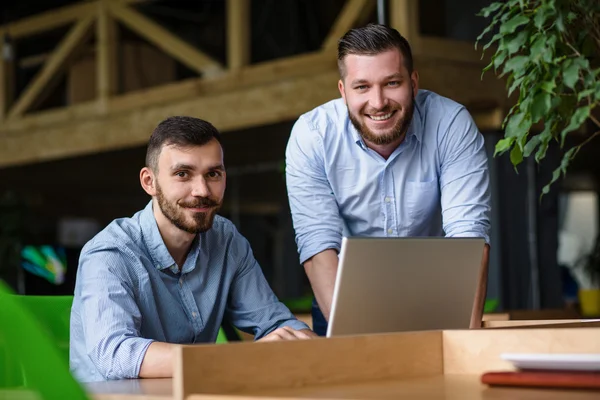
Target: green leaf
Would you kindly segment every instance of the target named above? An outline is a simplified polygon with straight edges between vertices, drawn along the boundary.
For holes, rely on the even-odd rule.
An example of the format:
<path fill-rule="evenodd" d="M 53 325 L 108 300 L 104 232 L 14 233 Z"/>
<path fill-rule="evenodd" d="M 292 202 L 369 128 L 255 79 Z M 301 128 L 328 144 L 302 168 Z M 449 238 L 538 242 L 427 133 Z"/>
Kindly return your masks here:
<path fill-rule="evenodd" d="M 563 65 L 563 81 L 565 85 L 574 90 L 576 84 L 579 79 L 579 75 L 580 65 L 577 63 L 571 61 L 573 60 L 567 60 Z"/>
<path fill-rule="evenodd" d="M 550 182 L 551 183 L 549 183 L 543 187 L 542 192 L 544 194 L 548 194 L 551 186 L 560 176 L 561 172 L 561 167 L 557 167 L 553 172 L 552 178 Z"/>
<path fill-rule="evenodd" d="M 517 28 L 529 22 L 529 17 L 522 14 L 518 14 L 509 20 L 504 23 L 500 25 L 500 33 L 505 34 L 509 34 L 514 33 Z"/>
<path fill-rule="evenodd" d="M 587 119 L 590 116 L 591 106 L 587 105 L 579 108 L 573 114 L 570 120 L 568 125 L 562 130 L 561 135 L 561 146 L 563 145 L 567 134 L 578 129 Z"/>
<path fill-rule="evenodd" d="M 540 134 L 536 136 L 540 141 L 540 146 L 538 150 L 535 155 L 535 161 L 538 163 L 544 158 L 550 142 L 553 138 L 552 133 L 552 128 L 555 122 L 555 117 L 551 117 L 550 119 L 545 122 L 543 131 Z"/>
<path fill-rule="evenodd" d="M 520 32 L 515 36 L 513 38 L 506 42 L 506 48 L 508 52 L 509 56 L 517 52 L 525 43 L 529 34 L 525 31 L 521 31 L 523 32 Z"/>
<path fill-rule="evenodd" d="M 580 101 L 588 96 L 590 96 L 594 94 L 595 93 L 595 89 L 593 88 L 582 91 L 578 95 L 578 101 Z"/>
<path fill-rule="evenodd" d="M 553 56 L 553 52 L 554 54 L 553 48 L 546 47 L 546 49 L 542 54 L 542 61 L 547 64 L 552 62 Z"/>
<path fill-rule="evenodd" d="M 523 153 L 524 157 L 529 157 L 541 142 L 540 135 L 536 135 L 531 138 L 527 143 L 524 148 Z"/>
<path fill-rule="evenodd" d="M 513 92 L 523 81 L 525 77 L 523 76 L 516 78 L 512 83 L 508 91 L 508 96 L 510 96 Z"/>
<path fill-rule="evenodd" d="M 488 18 L 491 14 L 498 10 L 503 6 L 504 6 L 504 3 L 500 2 L 496 2 L 482 9 L 481 10 L 477 15 L 479 16 L 483 16 L 484 18 Z"/>
<path fill-rule="evenodd" d="M 504 62 L 506 60 L 507 54 L 505 51 L 500 52 L 500 50 L 494 57 L 493 63 L 494 65 L 494 69 L 497 70 Z"/>
<path fill-rule="evenodd" d="M 554 93 L 554 89 L 556 88 L 556 82 L 553 80 L 549 80 L 551 81 L 546 81 L 541 83 L 540 88 L 546 92 L 551 94 Z"/>
<path fill-rule="evenodd" d="M 507 61 L 505 65 L 504 70 L 506 72 L 513 71 L 517 71 L 522 72 L 526 64 L 530 61 L 529 57 L 520 55 L 512 58 Z M 518 74 L 521 75 L 523 74 Z"/>
<path fill-rule="evenodd" d="M 583 69 L 589 69 L 590 67 L 589 60 L 582 56 L 579 56 L 573 59 L 573 63 L 578 65 Z"/>
<path fill-rule="evenodd" d="M 509 138 L 504 138 L 500 140 L 496 143 L 495 148 L 494 157 L 495 157 L 500 154 L 500 155 L 504 153 L 511 148 L 516 139 L 515 137 L 507 137 Z"/>
<path fill-rule="evenodd" d="M 543 26 L 546 21 L 546 17 L 545 10 L 544 8 L 539 8 L 535 14 L 534 19 L 534 23 L 535 27 L 539 30 L 541 30 Z"/>
<path fill-rule="evenodd" d="M 534 98 L 531 107 L 531 117 L 533 123 L 537 123 L 540 119 L 544 118 L 551 108 L 551 95 L 544 91 L 537 93 Z"/>
<path fill-rule="evenodd" d="M 513 166 L 516 167 L 523 161 L 523 154 L 520 147 L 518 146 L 514 146 L 511 151 L 510 154 L 510 160 Z"/>
<path fill-rule="evenodd" d="M 492 25 L 487 26 L 481 34 L 476 38 L 475 49 L 476 51 L 477 49 L 477 45 L 480 40 L 489 32 L 494 28 L 494 24 L 490 24 Z"/>
<path fill-rule="evenodd" d="M 506 125 L 505 132 L 505 137 L 511 137 L 513 136 L 519 138 L 523 135 L 527 133 L 531 127 L 532 123 L 531 121 L 531 117 L 525 113 L 520 112 L 513 115 L 510 119 Z"/>
<path fill-rule="evenodd" d="M 571 11 L 569 11 L 567 15 L 567 22 L 570 23 L 574 21 L 577 17 L 577 15 Z"/>
<path fill-rule="evenodd" d="M 560 33 L 565 31 L 565 27 L 563 18 L 563 14 L 558 14 L 557 18 L 556 16 L 555 24 Z"/>
<path fill-rule="evenodd" d="M 530 50 L 530 56 L 536 59 L 540 58 L 542 54 L 546 51 L 546 48 L 545 43 L 546 39 L 544 36 L 540 35 L 532 44 Z"/>
<path fill-rule="evenodd" d="M 489 42 L 483 47 L 483 51 L 487 50 L 487 49 L 497 41 L 503 37 L 504 36 L 498 33 L 499 34 L 495 34 Z"/>
<path fill-rule="evenodd" d="M 547 150 L 548 149 L 550 140 L 541 140 L 541 144 L 535 155 L 535 159 L 538 163 L 545 157 Z"/>

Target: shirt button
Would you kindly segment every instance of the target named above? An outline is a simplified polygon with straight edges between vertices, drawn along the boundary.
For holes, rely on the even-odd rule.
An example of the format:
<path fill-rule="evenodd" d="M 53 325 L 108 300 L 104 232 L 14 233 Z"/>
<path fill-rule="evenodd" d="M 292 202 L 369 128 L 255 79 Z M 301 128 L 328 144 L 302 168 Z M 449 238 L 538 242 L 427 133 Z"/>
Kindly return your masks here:
<path fill-rule="evenodd" d="M 180 279 L 179 282 L 180 287 L 184 286 L 183 285 L 183 279 Z"/>
<path fill-rule="evenodd" d="M 391 198 L 386 196 L 384 200 L 386 203 L 390 203 L 391 202 Z"/>
<path fill-rule="evenodd" d="M 388 234 L 392 234 L 393 233 L 393 229 L 389 228 L 387 231 Z"/>
<path fill-rule="evenodd" d="M 193 312 L 192 315 L 193 318 L 196 318 L 197 317 L 197 313 L 195 312 Z"/>

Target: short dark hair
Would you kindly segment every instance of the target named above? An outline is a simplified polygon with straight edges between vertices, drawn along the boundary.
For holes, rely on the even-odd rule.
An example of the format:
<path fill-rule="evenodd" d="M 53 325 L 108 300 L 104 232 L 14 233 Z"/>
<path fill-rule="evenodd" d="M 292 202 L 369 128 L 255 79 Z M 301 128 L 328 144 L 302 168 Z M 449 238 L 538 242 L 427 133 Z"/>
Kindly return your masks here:
<path fill-rule="evenodd" d="M 338 68 L 342 79 L 345 75 L 345 71 L 344 60 L 346 56 L 351 54 L 360 55 L 375 55 L 389 50 L 395 48 L 399 50 L 403 57 L 405 66 L 410 74 L 413 70 L 413 61 L 411 49 L 408 42 L 397 30 L 381 24 L 368 24 L 366 26 L 349 30 L 338 42 Z"/>
<path fill-rule="evenodd" d="M 221 136 L 217 129 L 210 123 L 202 119 L 186 116 L 174 116 L 166 119 L 159 123 L 152 133 L 148 144 L 146 156 L 146 166 L 150 168 L 154 171 L 158 171 L 158 160 L 162 147 L 168 145 L 172 145 L 184 147 L 191 146 L 201 146 L 206 144 L 214 138 L 221 144 Z"/>

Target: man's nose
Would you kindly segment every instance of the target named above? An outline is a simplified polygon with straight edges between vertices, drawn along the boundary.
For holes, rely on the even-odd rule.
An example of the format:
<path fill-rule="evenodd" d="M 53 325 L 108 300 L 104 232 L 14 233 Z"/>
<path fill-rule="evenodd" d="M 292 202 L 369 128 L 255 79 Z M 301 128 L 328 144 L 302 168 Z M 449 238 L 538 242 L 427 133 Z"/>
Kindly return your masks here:
<path fill-rule="evenodd" d="M 210 190 L 205 179 L 201 177 L 196 180 L 193 185 L 192 191 L 192 195 L 195 197 L 209 197 L 210 194 Z"/>
<path fill-rule="evenodd" d="M 382 109 L 386 106 L 387 102 L 383 90 L 380 88 L 375 88 L 377 89 L 371 91 L 372 95 L 370 99 L 370 103 L 371 107 L 377 110 L 381 110 Z"/>

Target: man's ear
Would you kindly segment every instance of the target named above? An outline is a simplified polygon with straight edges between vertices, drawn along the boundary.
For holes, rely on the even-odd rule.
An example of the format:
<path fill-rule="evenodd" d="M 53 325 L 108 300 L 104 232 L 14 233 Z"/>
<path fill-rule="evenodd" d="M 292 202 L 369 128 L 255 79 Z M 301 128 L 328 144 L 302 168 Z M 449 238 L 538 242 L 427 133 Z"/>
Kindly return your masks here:
<path fill-rule="evenodd" d="M 344 85 L 342 80 L 341 78 L 338 82 L 338 88 L 341 95 L 345 103 L 347 104 L 345 96 Z"/>
<path fill-rule="evenodd" d="M 416 97 L 419 89 L 419 75 L 417 71 L 415 70 L 414 69 L 411 75 L 411 82 L 413 90 L 413 96 Z"/>
<path fill-rule="evenodd" d="M 156 184 L 154 172 L 148 167 L 143 167 L 140 172 L 140 182 L 143 189 L 151 196 L 156 196 Z"/>

